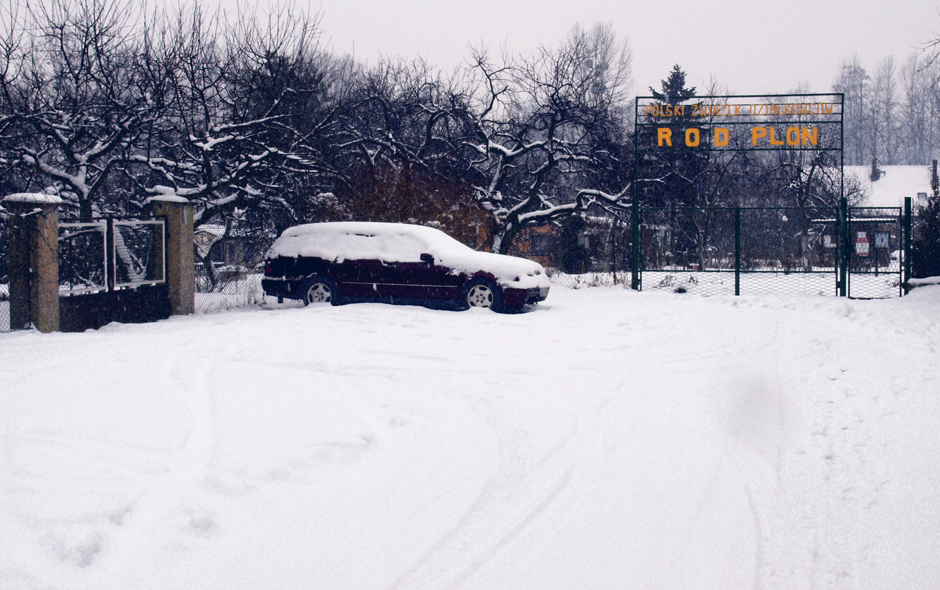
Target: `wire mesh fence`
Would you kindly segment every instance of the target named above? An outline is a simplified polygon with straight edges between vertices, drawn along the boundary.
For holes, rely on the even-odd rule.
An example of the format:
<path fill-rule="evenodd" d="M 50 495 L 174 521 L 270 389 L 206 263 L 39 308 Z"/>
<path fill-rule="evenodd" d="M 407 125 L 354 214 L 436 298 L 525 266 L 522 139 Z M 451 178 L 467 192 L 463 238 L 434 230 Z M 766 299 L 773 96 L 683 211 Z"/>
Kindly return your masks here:
<path fill-rule="evenodd" d="M 705 271 L 659 270 L 655 271 L 643 271 L 642 291 L 650 291 L 697 294 L 709 296 L 726 295 L 735 296 L 735 271 Z M 836 295 L 836 278 L 834 273 L 787 273 L 779 271 L 775 272 L 749 273 L 740 275 L 740 293 L 752 295 L 788 294 Z M 575 289 L 590 287 L 605 287 L 620 286 L 626 288 L 631 288 L 631 276 L 629 272 L 598 272 L 578 274 L 567 274 L 552 270 L 548 271 L 553 284 Z"/>
<path fill-rule="evenodd" d="M 5 215 L 0 215 L 0 332 L 5 332 L 10 331 L 11 327 L 10 314 L 10 285 L 9 246 L 10 242 L 8 234 L 8 223 Z"/>
<path fill-rule="evenodd" d="M 241 267 L 220 266 L 209 272 L 201 265 L 197 265 L 195 275 L 195 312 L 200 313 L 211 313 L 264 303 L 264 294 L 260 284 L 263 275 L 259 272 Z"/>
<path fill-rule="evenodd" d="M 635 286 L 641 289 L 716 295 L 781 294 L 846 295 L 857 298 L 883 298 L 903 295 L 904 238 L 912 230 L 900 208 L 849 208 L 843 203 L 840 207 L 708 208 L 647 208 L 635 210 L 606 234 L 605 247 L 594 253 L 593 272 L 574 274 L 551 271 L 553 283 L 569 287 L 616 285 Z"/>

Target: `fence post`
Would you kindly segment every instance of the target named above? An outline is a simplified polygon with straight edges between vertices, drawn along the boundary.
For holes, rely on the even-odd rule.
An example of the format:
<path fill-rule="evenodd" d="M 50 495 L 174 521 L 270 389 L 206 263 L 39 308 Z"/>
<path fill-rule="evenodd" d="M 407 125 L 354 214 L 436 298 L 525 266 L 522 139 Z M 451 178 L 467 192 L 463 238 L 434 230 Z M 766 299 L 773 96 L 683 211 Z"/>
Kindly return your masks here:
<path fill-rule="evenodd" d="M 904 201 L 903 222 L 902 235 L 904 236 L 903 249 L 903 274 L 901 283 L 902 285 L 902 294 L 906 294 L 907 290 L 905 286 L 908 284 L 911 278 L 911 264 L 913 221 L 912 220 L 912 197 L 905 197 Z"/>
<path fill-rule="evenodd" d="M 194 256 L 193 211 L 188 199 L 170 195 L 149 198 L 147 203 L 152 215 L 166 218 L 166 278 L 173 315 L 188 315 L 194 312 L 195 277 Z"/>
<path fill-rule="evenodd" d="M 633 290 L 639 291 L 641 287 L 640 258 L 640 240 L 641 234 L 640 229 L 639 206 L 638 199 L 634 197 L 631 208 L 632 241 L 631 248 L 631 286 Z"/>
<path fill-rule="evenodd" d="M 59 330 L 58 248 L 58 205 L 62 202 L 58 196 L 42 193 L 20 193 L 9 195 L 3 199 L 6 207 L 12 214 L 10 218 L 10 315 L 11 329 L 26 329 L 31 323 L 39 332 L 47 333 Z"/>
<path fill-rule="evenodd" d="M 734 216 L 734 226 L 735 272 L 735 296 L 740 296 L 741 262 L 741 208 L 736 205 Z"/>
<path fill-rule="evenodd" d="M 839 261 L 839 297 L 847 297 L 849 293 L 849 262 L 851 259 L 849 236 L 849 201 L 843 196 L 839 201 L 839 254 L 837 257 Z"/>

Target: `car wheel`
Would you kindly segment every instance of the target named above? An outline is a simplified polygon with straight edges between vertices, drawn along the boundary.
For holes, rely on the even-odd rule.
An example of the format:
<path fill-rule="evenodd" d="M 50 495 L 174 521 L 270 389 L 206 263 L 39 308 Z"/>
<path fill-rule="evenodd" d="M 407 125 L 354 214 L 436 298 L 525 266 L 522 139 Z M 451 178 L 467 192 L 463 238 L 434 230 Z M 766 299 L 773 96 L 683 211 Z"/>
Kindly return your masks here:
<path fill-rule="evenodd" d="M 489 308 L 495 311 L 501 311 L 502 307 L 500 294 L 495 284 L 491 281 L 487 279 L 474 279 L 466 284 L 464 288 L 461 303 L 464 309 L 474 307 Z"/>
<path fill-rule="evenodd" d="M 330 304 L 337 305 L 338 299 L 335 284 L 328 278 L 321 276 L 312 276 L 304 283 L 303 298 L 304 305 L 317 304 Z"/>

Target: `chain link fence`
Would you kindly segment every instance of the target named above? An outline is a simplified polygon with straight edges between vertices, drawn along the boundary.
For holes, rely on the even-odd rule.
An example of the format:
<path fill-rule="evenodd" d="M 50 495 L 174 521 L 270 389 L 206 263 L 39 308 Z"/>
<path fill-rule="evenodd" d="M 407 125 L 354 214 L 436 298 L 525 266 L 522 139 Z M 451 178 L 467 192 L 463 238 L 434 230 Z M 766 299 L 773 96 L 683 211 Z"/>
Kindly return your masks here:
<path fill-rule="evenodd" d="M 201 264 L 197 264 L 195 275 L 195 312 L 200 313 L 211 313 L 263 303 L 264 294 L 260 284 L 263 277 L 261 272 L 243 267 L 220 266 L 212 269 L 211 276 Z"/>
<path fill-rule="evenodd" d="M 572 274 L 549 270 L 553 283 L 572 288 L 619 285 L 651 290 L 708 295 L 780 294 L 845 295 L 857 298 L 883 298 L 903 295 L 904 239 L 910 232 L 910 219 L 898 208 L 854 208 L 838 207 L 716 208 L 651 208 L 636 210 L 606 225 L 594 222 L 598 246 L 592 254 L 592 272 Z"/>
<path fill-rule="evenodd" d="M 9 246 L 10 242 L 8 232 L 8 222 L 5 214 L 0 213 L 0 332 L 7 332 L 11 330 L 10 311 L 10 294 L 9 290 L 10 278 Z"/>

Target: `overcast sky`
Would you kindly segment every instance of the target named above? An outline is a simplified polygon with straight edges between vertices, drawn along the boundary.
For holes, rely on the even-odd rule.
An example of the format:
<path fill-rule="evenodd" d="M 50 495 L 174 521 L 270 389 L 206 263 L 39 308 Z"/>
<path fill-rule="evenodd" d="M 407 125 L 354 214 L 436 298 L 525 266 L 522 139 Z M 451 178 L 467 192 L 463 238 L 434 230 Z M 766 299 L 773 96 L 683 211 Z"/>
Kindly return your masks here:
<path fill-rule="evenodd" d="M 468 45 L 483 45 L 497 52 L 504 46 L 515 52 L 529 52 L 540 44 L 556 46 L 577 21 L 588 28 L 595 22 L 611 22 L 618 34 L 628 39 L 634 52 L 634 92 L 646 95 L 650 85 L 658 86 L 674 64 L 680 64 L 688 75 L 688 82 L 702 89 L 712 77 L 736 94 L 786 93 L 805 81 L 813 92 L 829 92 L 843 59 L 857 53 L 870 74 L 874 72 L 885 57 L 893 56 L 898 65 L 940 32 L 938 0 L 856 0 L 722 0 L 715 2 L 664 0 L 576 0 L 565 4 L 542 0 L 321 0 L 310 0 L 312 9 L 320 9 L 325 38 L 336 53 L 352 53 L 360 61 L 374 63 L 382 55 L 423 56 L 441 68 L 449 69 L 469 56 Z"/>

